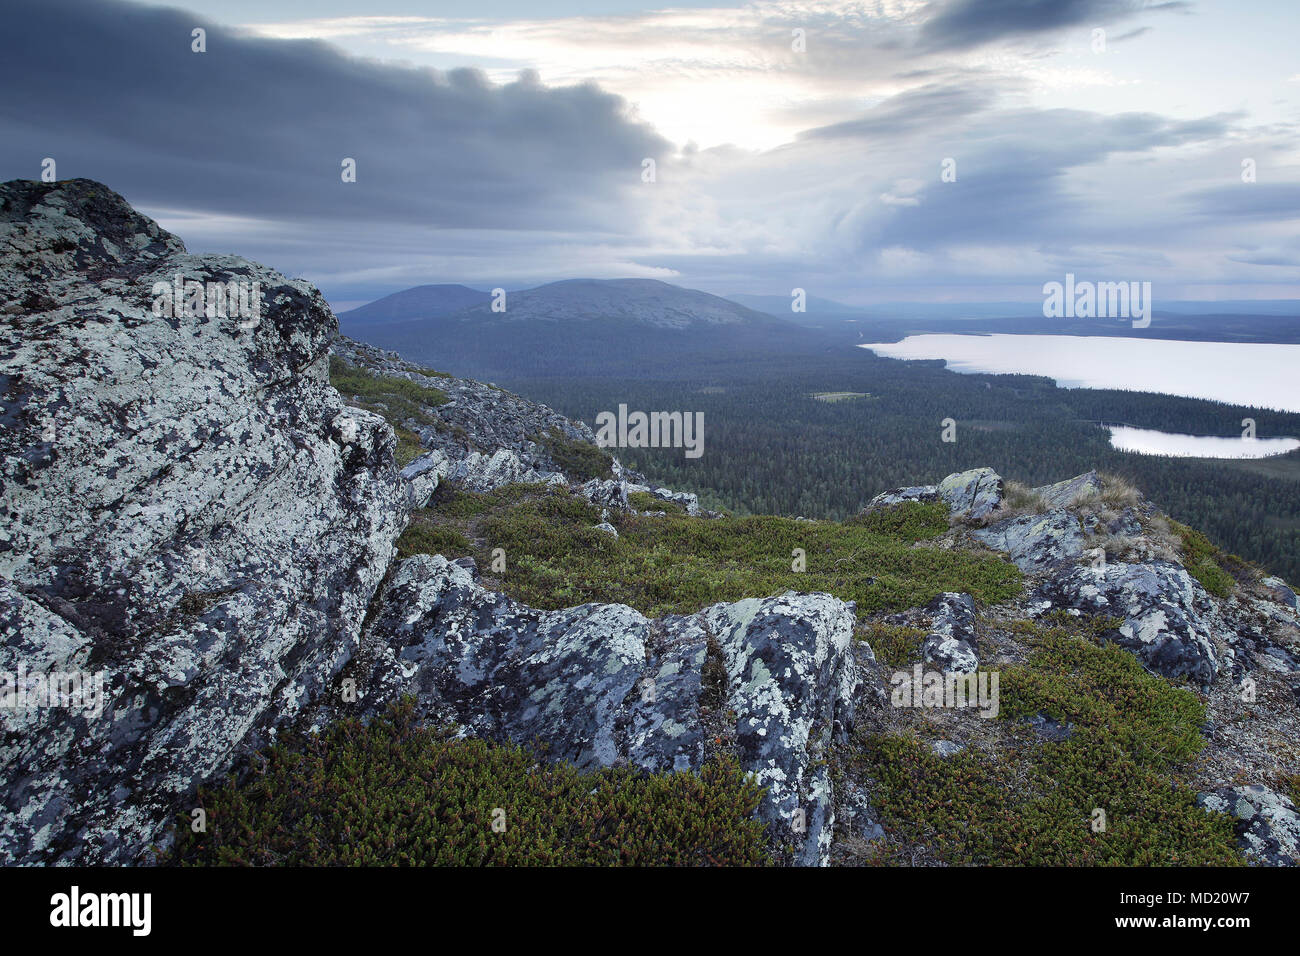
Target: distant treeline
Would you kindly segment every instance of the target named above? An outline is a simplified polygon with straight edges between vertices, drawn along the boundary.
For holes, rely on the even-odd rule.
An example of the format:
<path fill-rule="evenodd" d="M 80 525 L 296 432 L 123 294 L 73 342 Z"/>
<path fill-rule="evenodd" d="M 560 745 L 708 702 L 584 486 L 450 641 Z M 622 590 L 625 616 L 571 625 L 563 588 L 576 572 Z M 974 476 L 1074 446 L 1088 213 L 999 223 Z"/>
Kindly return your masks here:
<path fill-rule="evenodd" d="M 1300 436 L 1300 416 L 1188 399 L 1124 391 L 1061 389 L 1043 377 L 970 375 L 948 372 L 940 362 L 898 362 L 851 347 L 859 336 L 806 330 L 745 336 L 734 331 L 687 332 L 627 328 L 616 344 L 585 333 L 517 329 L 506 342 L 476 337 L 427 335 L 408 325 L 400 341 L 377 341 L 433 367 L 493 381 L 590 424 L 597 413 L 625 403 L 632 409 L 704 412 L 704 455 L 694 460 L 672 449 L 623 449 L 619 457 L 667 485 L 700 492 L 703 501 L 735 512 L 841 518 L 854 513 L 873 495 L 890 487 L 933 482 L 954 471 L 987 465 L 1009 478 L 1040 485 L 1096 468 L 1125 476 L 1175 518 L 1202 530 L 1223 547 L 1294 581 L 1300 581 L 1300 452 L 1262 461 L 1168 459 L 1115 452 L 1107 432 L 1089 422 L 1102 420 L 1179 433 L 1240 437 L 1243 417 L 1255 418 L 1258 437 Z M 862 392 L 868 395 L 830 403 L 811 398 L 817 392 Z M 956 443 L 941 442 L 942 421 L 956 420 Z"/>

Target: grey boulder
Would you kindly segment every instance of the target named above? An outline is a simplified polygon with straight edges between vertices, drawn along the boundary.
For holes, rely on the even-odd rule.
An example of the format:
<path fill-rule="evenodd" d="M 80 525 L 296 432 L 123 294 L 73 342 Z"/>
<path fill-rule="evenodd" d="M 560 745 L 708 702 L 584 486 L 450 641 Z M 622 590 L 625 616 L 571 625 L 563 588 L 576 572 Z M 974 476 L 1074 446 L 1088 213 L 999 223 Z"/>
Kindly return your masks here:
<path fill-rule="evenodd" d="M 1225 813 L 1233 817 L 1239 847 L 1254 864 L 1267 866 L 1284 867 L 1300 865 L 1300 813 L 1289 798 L 1261 784 L 1236 788 L 1225 787 L 1198 794 L 1197 801 L 1204 809 Z"/>
<path fill-rule="evenodd" d="M 375 713 L 387 702 L 412 693 L 429 720 L 458 724 L 473 735 L 528 744 L 545 741 L 547 757 L 589 767 L 629 764 L 654 771 L 696 769 L 705 761 L 708 728 L 723 720 L 742 763 L 768 791 L 759 811 L 776 845 L 787 848 L 793 862 L 812 866 L 827 861 L 834 820 L 830 778 L 825 762 L 832 740 L 844 734 L 852 720 L 857 671 L 852 652 L 853 607 L 826 594 L 795 594 L 716 605 L 697 614 L 652 620 L 624 605 L 591 604 L 557 611 L 536 610 L 480 587 L 469 571 L 438 556 L 420 555 L 402 562 L 384 593 L 379 611 L 368 632 L 360 677 L 360 713 Z M 319 724 L 349 710 L 333 696 L 316 718 Z M 711 686 L 709 674 L 721 675 L 719 686 Z"/>
<path fill-rule="evenodd" d="M 1216 636 L 1226 639 L 1226 630 L 1215 604 L 1201 585 L 1182 566 L 1162 560 L 1143 564 L 1111 563 L 1099 568 L 1077 566 L 1041 580 L 1034 593 L 1031 613 L 1041 614 L 1055 607 L 1086 614 L 1119 618 L 1122 623 L 1108 637 L 1137 655 L 1149 670 L 1169 678 L 1185 677 L 1205 687 L 1213 683 L 1220 667 L 1213 640 Z"/>

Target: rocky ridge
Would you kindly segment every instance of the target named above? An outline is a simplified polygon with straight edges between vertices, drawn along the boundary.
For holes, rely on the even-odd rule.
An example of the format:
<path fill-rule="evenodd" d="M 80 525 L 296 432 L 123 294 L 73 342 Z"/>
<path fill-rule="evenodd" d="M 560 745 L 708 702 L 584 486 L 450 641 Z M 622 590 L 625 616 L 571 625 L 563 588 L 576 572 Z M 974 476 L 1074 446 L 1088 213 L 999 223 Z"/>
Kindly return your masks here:
<path fill-rule="evenodd" d="M 613 512 L 636 512 L 628 496 L 639 493 L 707 519 L 694 495 L 658 488 L 611 458 L 596 477 L 566 465 L 565 442 L 591 450 L 590 428 L 493 386 L 419 369 L 391 354 L 337 337 L 336 321 L 314 287 L 234 256 L 197 256 L 100 184 L 79 180 L 49 185 L 17 181 L 0 186 L 0 481 L 5 519 L 0 536 L 0 670 L 101 672 L 105 684 L 102 714 L 66 708 L 0 709 L 0 860 L 21 863 L 144 863 L 199 786 L 237 768 L 287 726 L 320 727 L 343 715 L 371 717 L 401 695 L 413 695 L 424 718 L 489 738 L 547 742 L 551 755 L 587 767 L 625 764 L 650 770 L 697 769 L 722 739 L 768 790 L 760 811 L 780 860 L 826 864 L 838 839 L 881 840 L 868 782 L 832 775 L 832 757 L 858 723 L 887 707 L 883 672 L 850 604 L 826 593 L 759 596 L 654 620 L 620 603 L 538 611 L 485 586 L 471 560 L 424 553 L 395 563 L 397 536 L 443 481 L 481 492 L 520 482 L 548 484 Z M 999 664 L 999 639 L 988 620 L 1066 615 L 1115 622 L 1102 637 L 1132 652 L 1150 672 L 1200 688 L 1216 724 L 1201 774 L 1204 806 L 1236 816 L 1243 851 L 1258 863 L 1294 862 L 1298 816 L 1288 797 L 1265 785 L 1281 759 L 1268 734 L 1300 742 L 1295 713 L 1300 674 L 1300 618 L 1293 591 L 1277 579 L 1245 576 L 1226 597 L 1212 595 L 1186 564 L 1152 504 L 1091 474 L 1024 492 L 986 468 L 875 497 L 870 511 L 909 501 L 945 502 L 953 521 L 950 533 L 916 547 L 988 548 L 1005 553 L 1028 577 L 1022 597 L 1006 607 L 980 609 L 970 595 L 950 592 L 899 617 L 922 628 L 929 665 L 962 673 Z M 441 391 L 447 399 L 418 420 L 351 407 L 328 383 L 330 359 Z M 255 324 L 196 312 L 158 316 L 152 288 L 177 277 L 208 282 L 258 282 L 265 303 Z M 1257 682 L 1277 717 L 1226 733 L 1246 681 Z M 399 472 L 393 425 L 417 434 L 421 453 Z M 935 752 L 958 754 L 966 744 L 941 740 Z"/>

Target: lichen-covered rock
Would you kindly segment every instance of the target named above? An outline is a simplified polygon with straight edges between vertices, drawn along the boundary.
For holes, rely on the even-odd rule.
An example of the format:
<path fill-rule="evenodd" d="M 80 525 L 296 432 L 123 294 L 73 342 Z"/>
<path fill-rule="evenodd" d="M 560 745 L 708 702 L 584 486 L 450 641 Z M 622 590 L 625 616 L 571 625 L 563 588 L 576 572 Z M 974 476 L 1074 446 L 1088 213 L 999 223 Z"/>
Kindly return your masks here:
<path fill-rule="evenodd" d="M 513 449 L 499 448 L 490 454 L 474 451 L 450 462 L 443 478 L 472 491 L 487 492 L 507 484 L 518 483 L 542 483 L 555 482 L 567 484 L 565 476 L 558 471 L 541 472 L 529 466 Z"/>
<path fill-rule="evenodd" d="M 979 667 L 975 626 L 975 606 L 973 598 L 966 594 L 946 592 L 938 595 L 926 609 L 932 620 L 929 632 L 923 643 L 923 657 L 926 663 L 933 664 L 945 673 L 974 673 Z"/>
<path fill-rule="evenodd" d="M 1171 562 L 1155 561 L 1143 564 L 1110 563 L 1102 567 L 1076 566 L 1041 580 L 1035 591 L 1031 613 L 1041 614 L 1054 608 L 1121 619 L 1123 623 L 1109 637 L 1136 654 L 1148 669 L 1169 678 L 1186 677 L 1205 687 L 1216 679 L 1220 663 L 1215 650 L 1215 637 L 1226 640 L 1228 635 L 1216 605 L 1202 586 L 1182 567 Z"/>
<path fill-rule="evenodd" d="M 103 712 L 65 707 L 0 713 L 0 860 L 10 862 L 134 863 L 200 781 L 226 770 L 238 755 L 261 743 L 335 675 L 355 647 L 363 614 L 392 556 L 408 507 L 407 491 L 392 466 L 394 432 L 376 415 L 346 407 L 328 381 L 328 347 L 337 323 L 315 288 L 238 257 L 188 255 L 181 243 L 96 182 L 75 180 L 54 184 L 15 181 L 0 186 L 0 299 L 19 306 L 0 313 L 0 670 L 74 671 L 103 680 Z M 256 284 L 261 293 L 259 314 L 224 318 L 206 309 L 156 310 L 155 283 L 171 287 L 177 275 L 192 281 Z"/>
<path fill-rule="evenodd" d="M 1253 863 L 1268 866 L 1295 866 L 1300 864 L 1300 813 L 1289 798 L 1260 784 L 1237 788 L 1225 787 L 1199 794 L 1196 801 L 1207 810 L 1225 813 L 1235 818 L 1235 830 L 1240 848 Z"/>
<path fill-rule="evenodd" d="M 992 468 L 984 467 L 946 476 L 937 487 L 937 496 L 947 504 L 952 515 L 971 521 L 979 521 L 987 518 L 1001 507 L 1003 499 L 1003 480 Z"/>
<path fill-rule="evenodd" d="M 759 811 L 777 844 L 793 845 L 793 862 L 816 865 L 827 860 L 833 824 L 831 784 L 824 760 L 834 737 L 848 729 L 857 674 L 852 653 L 853 607 L 831 596 L 794 594 L 716 605 L 697 614 L 650 620 L 627 606 L 590 604 L 558 611 L 535 610 L 480 587 L 470 571 L 437 556 L 420 555 L 403 562 L 388 585 L 367 636 L 364 655 L 350 671 L 360 692 L 355 712 L 372 713 L 402 694 L 413 694 L 429 720 L 455 723 L 477 736 L 546 745 L 546 756 L 589 767 L 628 763 L 654 771 L 697 768 L 704 762 L 710 722 L 725 721 L 742 764 L 769 790 Z M 351 711 L 340 695 L 331 695 L 316 716 L 318 724 Z"/>
<path fill-rule="evenodd" d="M 971 531 L 972 536 L 991 549 L 1005 552 L 1021 571 L 1032 574 L 1044 572 L 1061 565 L 1075 561 L 1084 552 L 1086 539 L 1079 518 L 1067 510 L 1058 509 L 1042 514 L 1024 515 Z"/>
<path fill-rule="evenodd" d="M 1067 508 L 1087 496 L 1100 494 L 1103 488 L 1102 480 L 1094 469 L 1082 475 L 1051 484 L 1033 488 L 1032 493 L 1038 496 L 1052 509 Z"/>
<path fill-rule="evenodd" d="M 624 511 L 631 510 L 627 497 L 629 489 L 627 481 L 611 479 L 591 479 L 580 487 L 579 492 L 592 503 L 600 507 Z"/>
<path fill-rule="evenodd" d="M 907 502 L 927 502 L 944 501 L 952 516 L 971 521 L 982 521 L 1001 507 L 1003 496 L 1003 481 L 991 468 L 979 468 L 947 476 L 937 485 L 914 486 L 895 489 L 876 495 L 863 509 L 865 513 Z"/>
<path fill-rule="evenodd" d="M 554 457 L 546 438 L 556 436 L 568 441 L 596 444 L 594 432 L 583 422 L 571 420 L 544 405 L 523 398 L 498 387 L 415 366 L 397 354 L 339 336 L 332 341 L 332 353 L 347 363 L 385 377 L 406 379 L 424 387 L 436 388 L 447 396 L 447 402 L 429 410 L 441 421 L 436 425 L 412 422 L 407 425 L 420 436 L 422 447 L 443 453 L 451 463 L 469 458 L 462 464 L 463 478 L 450 477 L 478 490 L 487 491 L 509 481 L 544 481 L 565 471 Z"/>
<path fill-rule="evenodd" d="M 625 492 L 630 493 L 642 492 L 647 493 L 660 500 L 680 506 L 689 516 L 697 516 L 702 514 L 697 495 L 687 492 L 676 492 L 667 488 L 632 482 L 626 484 Z"/>
<path fill-rule="evenodd" d="M 451 461 L 445 453 L 439 450 L 424 453 L 401 470 L 401 477 L 408 483 L 410 504 L 413 509 L 425 508 L 443 477 L 451 470 Z"/>
<path fill-rule="evenodd" d="M 1273 576 L 1262 578 L 1260 584 L 1271 592 L 1277 600 L 1285 606 L 1293 610 L 1300 609 L 1300 600 L 1295 591 L 1280 578 Z"/>
<path fill-rule="evenodd" d="M 925 503 L 938 501 L 938 485 L 924 485 L 899 488 L 884 492 L 873 497 L 863 510 L 864 513 L 908 502 L 920 502 Z"/>

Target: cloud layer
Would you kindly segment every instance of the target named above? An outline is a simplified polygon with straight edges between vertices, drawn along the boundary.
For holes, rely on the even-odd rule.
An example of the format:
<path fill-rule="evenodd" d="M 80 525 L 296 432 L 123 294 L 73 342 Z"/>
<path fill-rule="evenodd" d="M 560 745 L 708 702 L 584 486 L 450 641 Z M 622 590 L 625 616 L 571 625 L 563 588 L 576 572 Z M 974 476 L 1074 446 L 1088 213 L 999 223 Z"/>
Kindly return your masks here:
<path fill-rule="evenodd" d="M 0 177 L 36 178 L 43 157 L 55 157 L 60 177 L 86 176 L 107 182 L 201 250 L 238 252 L 319 282 L 334 302 L 354 302 L 427 281 L 514 287 L 565 277 L 653 276 L 712 291 L 787 294 L 795 285 L 821 296 L 861 302 L 906 298 L 1032 298 L 1043 282 L 1065 273 L 1152 280 L 1166 297 L 1258 282 L 1263 297 L 1300 278 L 1294 223 L 1300 216 L 1300 119 L 1293 65 L 1251 102 L 1199 86 L 1196 65 L 1179 65 L 1221 26 L 1182 3 L 1146 5 L 1126 0 L 782 1 L 719 8 L 506 21 L 364 16 L 230 28 L 187 12 L 104 0 L 28 0 L 0 36 Z M 1266 50 L 1220 50 L 1217 68 L 1237 64 L 1252 83 L 1273 82 Z M 206 28 L 206 53 L 191 52 L 191 30 Z M 357 182 L 339 177 L 344 157 L 356 160 Z M 1104 51 L 1089 48 L 1098 27 L 1110 38 Z M 1257 164 L 1257 182 L 1242 180 L 1245 158 Z M 642 181 L 647 158 L 655 160 L 654 182 Z"/>

